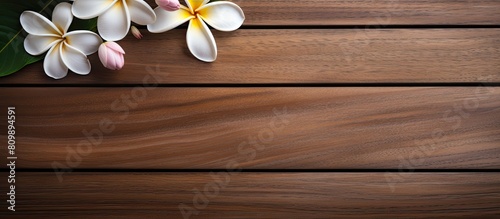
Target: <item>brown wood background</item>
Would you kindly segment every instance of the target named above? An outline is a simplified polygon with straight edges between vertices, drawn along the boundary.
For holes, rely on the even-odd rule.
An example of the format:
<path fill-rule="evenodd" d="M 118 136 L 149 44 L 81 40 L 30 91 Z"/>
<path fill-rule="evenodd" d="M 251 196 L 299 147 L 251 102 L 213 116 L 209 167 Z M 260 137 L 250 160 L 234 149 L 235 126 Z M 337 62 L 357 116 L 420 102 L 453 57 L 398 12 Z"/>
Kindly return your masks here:
<path fill-rule="evenodd" d="M 210 64 L 199 62 L 189 54 L 185 41 L 185 26 L 163 34 L 151 34 L 144 30 L 145 39 L 137 40 L 130 36 L 120 43 L 126 51 L 126 68 L 117 72 L 104 69 L 95 55 L 91 57 L 94 71 L 87 77 L 71 73 L 63 80 L 53 81 L 44 74 L 41 63 L 34 64 L 11 76 L 0 78 L 0 111 L 5 115 L 8 106 L 16 106 L 17 170 L 17 213 L 7 212 L 5 200 L 0 211 L 1 218 L 184 218 L 181 209 L 192 209 L 190 218 L 359 218 L 499 217 L 500 210 L 500 76 L 500 2 L 493 0 L 419 0 L 415 1 L 325 0 L 233 0 L 245 10 L 247 19 L 242 29 L 231 33 L 213 32 L 219 48 L 219 60 Z M 0 117 L 0 141 L 6 143 L 6 116 Z M 7 190 L 6 171 L 2 171 L 1 193 Z M 0 157 L 7 157 L 6 145 L 1 147 Z"/>

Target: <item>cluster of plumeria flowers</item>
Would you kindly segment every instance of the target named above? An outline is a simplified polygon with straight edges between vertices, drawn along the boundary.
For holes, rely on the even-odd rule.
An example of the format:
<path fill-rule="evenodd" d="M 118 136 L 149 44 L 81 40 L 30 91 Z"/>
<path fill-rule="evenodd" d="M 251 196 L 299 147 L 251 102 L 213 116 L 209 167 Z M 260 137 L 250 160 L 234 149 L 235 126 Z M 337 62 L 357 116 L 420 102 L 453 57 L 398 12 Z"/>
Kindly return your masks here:
<path fill-rule="evenodd" d="M 102 63 L 107 69 L 118 70 L 124 66 L 124 59 L 125 51 L 117 42 L 121 40 L 131 31 L 136 38 L 141 39 L 142 35 L 136 27 L 131 26 L 131 22 L 141 25 L 147 25 L 147 29 L 153 33 L 161 33 L 173 29 L 190 20 L 186 38 L 188 47 L 192 54 L 198 59 L 205 62 L 214 62 L 217 57 L 217 46 L 214 38 L 207 24 L 216 30 L 225 31 L 233 31 L 241 27 L 245 19 L 244 13 L 238 5 L 228 1 L 208 2 L 211 0 L 185 0 L 187 6 L 181 5 L 178 0 L 156 0 L 158 7 L 153 10 L 144 0 L 71 0 L 72 4 L 65 2 L 59 3 L 53 11 L 51 21 L 40 14 L 32 11 L 24 11 L 20 17 L 21 25 L 28 34 L 24 42 L 25 50 L 30 54 L 36 56 L 47 52 L 44 62 L 44 70 L 47 75 L 55 79 L 64 78 L 69 70 L 81 75 L 88 75 L 92 68 L 87 56 L 97 52 Z M 97 28 L 99 35 L 91 31 L 84 30 L 68 31 L 74 17 L 85 19 L 97 18 Z"/>

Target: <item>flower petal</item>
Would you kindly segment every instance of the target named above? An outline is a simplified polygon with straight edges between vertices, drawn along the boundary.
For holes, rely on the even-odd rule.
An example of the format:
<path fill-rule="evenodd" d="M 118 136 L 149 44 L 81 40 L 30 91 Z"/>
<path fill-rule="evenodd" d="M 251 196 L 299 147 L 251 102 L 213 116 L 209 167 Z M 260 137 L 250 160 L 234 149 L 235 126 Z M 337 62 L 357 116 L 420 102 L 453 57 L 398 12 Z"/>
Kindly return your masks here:
<path fill-rule="evenodd" d="M 107 10 L 113 6 L 113 5 L 119 1 L 121 2 L 123 0 L 76 0 L 73 4 L 72 11 L 75 17 L 77 17 L 81 19 L 89 19 L 94 18 L 101 15 Z"/>
<path fill-rule="evenodd" d="M 82 31 L 73 31 L 65 35 L 66 39 L 66 42 L 71 46 L 79 50 L 85 54 L 85 55 L 89 55 L 94 53 L 97 52 L 97 51 L 99 47 L 101 43 L 102 45 L 102 39 L 96 34 L 90 31 L 86 31 L 80 30 Z"/>
<path fill-rule="evenodd" d="M 223 1 L 218 2 L 214 2 L 206 5 L 198 9 L 199 14 L 205 22 L 214 28 L 221 31 L 233 31 L 239 28 L 243 23 L 245 19 L 245 16 L 241 8 L 237 5 L 231 2 Z"/>
<path fill-rule="evenodd" d="M 120 1 L 115 4 L 103 14 L 99 16 L 98 21 L 98 30 L 103 39 L 107 41 L 118 41 L 124 38 L 127 34 L 130 28 L 130 15 L 126 4 L 124 1 Z"/>
<path fill-rule="evenodd" d="M 217 56 L 217 48 L 215 40 L 207 25 L 200 19 L 192 19 L 189 25 L 187 32 L 187 41 L 188 47 L 192 54 L 197 58 L 202 61 L 207 62 L 212 62 L 216 60 Z"/>
<path fill-rule="evenodd" d="M 62 34 L 66 33 L 73 20 L 73 15 L 71 9 L 71 4 L 70 4 L 66 2 L 62 2 L 56 6 L 53 12 L 52 19 L 53 24 L 58 27 L 58 28 Z"/>
<path fill-rule="evenodd" d="M 59 38 L 54 36 L 40 36 L 29 34 L 26 38 L 24 42 L 24 47 L 27 52 L 31 55 L 37 56 L 43 54 L 53 46 L 63 40 Z"/>
<path fill-rule="evenodd" d="M 25 31 L 29 33 L 30 34 L 42 36 L 61 36 L 62 34 L 56 26 L 50 21 L 48 19 L 37 13 L 32 11 L 26 11 L 21 14 L 20 20 L 21 24 Z"/>
<path fill-rule="evenodd" d="M 125 52 L 121 46 L 115 42 L 107 42 L 106 45 L 108 48 L 117 53 L 125 54 Z"/>
<path fill-rule="evenodd" d="M 131 20 L 136 23 L 140 25 L 145 25 L 154 23 L 156 19 L 156 15 L 153 10 L 147 3 L 142 0 L 129 0 L 128 3 L 128 7 L 130 14 Z"/>
<path fill-rule="evenodd" d="M 148 30 L 153 33 L 161 33 L 172 29 L 188 21 L 194 17 L 185 6 L 181 6 L 181 9 L 174 11 L 167 11 L 159 7 L 155 8 L 154 12 L 156 13 L 157 17 L 156 22 L 147 26 Z"/>
<path fill-rule="evenodd" d="M 185 0 L 185 1 L 192 13 L 202 6 L 206 4 L 206 3 L 210 1 L 211 0 Z"/>
<path fill-rule="evenodd" d="M 69 69 L 78 74 L 82 75 L 86 75 L 90 73 L 91 67 L 90 63 L 85 54 L 77 49 L 69 45 L 65 42 L 61 45 L 60 50 L 60 55 L 64 63 Z"/>
<path fill-rule="evenodd" d="M 119 70 L 123 68 L 124 64 L 124 55 L 125 53 L 121 47 L 117 43 L 113 42 L 107 42 L 103 44 L 102 44 L 99 49 L 99 57 L 101 61 L 102 64 L 107 68 L 113 70 Z"/>
<path fill-rule="evenodd" d="M 60 55 L 60 48 L 63 43 L 61 42 L 55 46 L 50 49 L 45 58 L 44 63 L 44 70 L 47 75 L 55 79 L 59 79 L 63 78 L 67 75 L 68 69 L 65 64 L 64 64 Z"/>

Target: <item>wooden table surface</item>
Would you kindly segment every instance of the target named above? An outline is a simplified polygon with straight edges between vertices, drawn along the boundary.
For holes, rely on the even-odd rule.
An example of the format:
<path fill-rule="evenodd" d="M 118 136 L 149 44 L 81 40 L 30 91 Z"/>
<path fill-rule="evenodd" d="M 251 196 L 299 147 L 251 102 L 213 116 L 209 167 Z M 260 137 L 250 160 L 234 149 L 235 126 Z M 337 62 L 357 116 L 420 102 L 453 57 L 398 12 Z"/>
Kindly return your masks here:
<path fill-rule="evenodd" d="M 235 32 L 213 32 L 220 52 L 216 63 L 202 63 L 191 56 L 185 42 L 185 25 L 165 34 L 150 34 L 143 28 L 144 39 L 138 40 L 130 36 L 120 43 L 127 52 L 125 69 L 115 72 L 101 67 L 96 56 L 92 55 L 93 70 L 88 77 L 70 73 L 65 79 L 56 81 L 45 76 L 41 63 L 34 64 L 13 75 L 0 79 L 0 141 L 0 157 L 7 162 L 7 107 L 16 106 L 16 213 L 8 212 L 5 200 L 0 211 L 1 218 L 351 218 L 500 217 L 500 5 L 500 1 L 492 0 L 273 0 L 232 0 L 243 8 L 247 18 L 243 27 Z M 8 169 L 2 164 L 1 193 L 8 192 Z"/>

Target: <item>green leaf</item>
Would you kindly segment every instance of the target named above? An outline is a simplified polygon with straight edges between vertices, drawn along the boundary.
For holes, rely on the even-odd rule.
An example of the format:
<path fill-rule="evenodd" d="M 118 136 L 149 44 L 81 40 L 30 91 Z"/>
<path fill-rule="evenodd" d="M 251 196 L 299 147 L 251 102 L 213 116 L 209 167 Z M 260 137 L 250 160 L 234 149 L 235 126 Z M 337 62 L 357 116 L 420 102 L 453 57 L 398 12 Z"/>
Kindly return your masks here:
<path fill-rule="evenodd" d="M 68 31 L 81 30 L 89 30 L 95 32 L 97 32 L 97 18 L 92 19 L 88 20 L 82 20 L 75 17 L 74 17 L 73 21 Z"/>
<path fill-rule="evenodd" d="M 18 71 L 27 65 L 42 60 L 45 55 L 37 56 L 32 56 L 27 53 L 24 48 L 24 40 L 27 34 L 22 28 L 20 21 L 20 16 L 24 11 L 29 10 L 37 12 L 50 19 L 52 15 L 53 10 L 58 3 L 63 2 L 67 2 L 67 0 L 0 0 L 0 77 L 6 76 Z M 95 29 L 97 23 L 96 19 L 82 21 L 74 18 L 74 22 L 70 28 L 70 29 L 91 30 Z"/>

